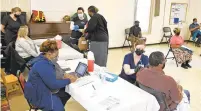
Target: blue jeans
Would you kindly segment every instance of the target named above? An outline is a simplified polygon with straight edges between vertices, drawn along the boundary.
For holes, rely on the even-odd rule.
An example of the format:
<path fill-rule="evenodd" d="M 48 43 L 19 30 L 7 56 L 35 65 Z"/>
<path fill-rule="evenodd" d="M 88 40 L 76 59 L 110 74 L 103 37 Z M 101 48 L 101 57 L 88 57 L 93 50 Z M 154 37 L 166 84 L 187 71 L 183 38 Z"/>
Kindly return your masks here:
<path fill-rule="evenodd" d="M 189 104 L 190 102 L 190 92 L 188 90 L 184 90 L 184 92 L 188 98 Z"/>
<path fill-rule="evenodd" d="M 192 35 L 193 36 L 192 40 L 195 41 L 195 39 L 199 36 L 201 36 L 201 31 L 199 30 L 195 31 Z"/>

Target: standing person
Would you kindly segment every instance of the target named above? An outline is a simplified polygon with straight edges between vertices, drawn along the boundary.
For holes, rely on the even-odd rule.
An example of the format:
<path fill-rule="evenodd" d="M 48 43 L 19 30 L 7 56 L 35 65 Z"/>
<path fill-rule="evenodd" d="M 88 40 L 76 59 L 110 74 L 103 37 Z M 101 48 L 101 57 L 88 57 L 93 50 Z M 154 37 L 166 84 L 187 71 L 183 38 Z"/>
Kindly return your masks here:
<path fill-rule="evenodd" d="M 77 16 L 73 17 L 71 21 L 71 25 L 70 28 L 72 31 L 71 38 L 72 36 L 71 41 L 71 43 L 74 44 L 78 45 L 78 41 L 81 36 L 83 35 L 82 33 L 84 29 L 86 24 L 87 24 L 88 20 L 84 13 L 84 9 L 81 7 L 80 6 L 77 10 Z"/>
<path fill-rule="evenodd" d="M 38 49 L 36 45 L 34 44 L 33 40 L 28 37 L 28 27 L 26 26 L 20 26 L 18 33 L 18 35 L 15 45 L 15 49 L 22 58 L 27 62 L 36 57 L 39 55 L 39 51 L 36 49 Z"/>
<path fill-rule="evenodd" d="M 90 6 L 88 9 L 88 13 L 91 18 L 88 23 L 88 25 L 85 31 L 85 33 L 88 33 L 88 38 L 90 42 L 90 49 L 88 49 L 94 53 L 95 60 L 95 63 L 100 66 L 106 67 L 107 62 L 108 50 L 108 44 L 109 38 L 107 26 L 107 22 L 103 16 L 97 13 L 98 11 L 98 9 L 94 6 Z"/>
<path fill-rule="evenodd" d="M 19 28 L 21 27 L 19 26 L 23 23 L 22 22 L 19 17 L 21 14 L 21 9 L 18 7 L 14 7 L 16 8 L 12 8 L 11 13 L 10 15 L 4 17 L 2 22 L 1 25 L 1 30 L 4 34 L 5 32 L 5 42 L 7 46 L 10 42 L 16 41 L 17 37 L 17 33 Z"/>

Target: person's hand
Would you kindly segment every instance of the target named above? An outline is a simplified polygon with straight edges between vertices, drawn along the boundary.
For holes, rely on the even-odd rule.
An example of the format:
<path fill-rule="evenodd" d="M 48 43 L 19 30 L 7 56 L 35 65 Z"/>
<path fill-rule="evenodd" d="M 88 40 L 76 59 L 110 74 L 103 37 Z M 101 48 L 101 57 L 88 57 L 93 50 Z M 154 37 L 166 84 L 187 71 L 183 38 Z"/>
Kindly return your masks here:
<path fill-rule="evenodd" d="M 183 87 L 180 85 L 178 85 L 179 92 L 180 96 L 180 102 L 183 98 Z"/>
<path fill-rule="evenodd" d="M 75 82 L 78 78 L 74 75 L 69 74 L 65 74 L 63 78 L 66 79 L 70 79 L 71 83 Z"/>

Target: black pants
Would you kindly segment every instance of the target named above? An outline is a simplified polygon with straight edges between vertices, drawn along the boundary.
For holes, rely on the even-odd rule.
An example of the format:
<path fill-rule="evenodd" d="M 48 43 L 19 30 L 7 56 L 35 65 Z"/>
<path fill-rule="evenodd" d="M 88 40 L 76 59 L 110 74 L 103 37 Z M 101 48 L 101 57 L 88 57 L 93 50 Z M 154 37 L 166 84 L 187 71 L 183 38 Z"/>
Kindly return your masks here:
<path fill-rule="evenodd" d="M 196 38 L 198 38 L 196 42 L 196 44 L 201 44 L 201 35 L 198 37 Z"/>
<path fill-rule="evenodd" d="M 60 99 L 63 105 L 65 106 L 66 102 L 72 97 L 67 93 L 65 91 L 65 86 L 63 89 L 62 87 L 56 95 L 60 98 Z"/>

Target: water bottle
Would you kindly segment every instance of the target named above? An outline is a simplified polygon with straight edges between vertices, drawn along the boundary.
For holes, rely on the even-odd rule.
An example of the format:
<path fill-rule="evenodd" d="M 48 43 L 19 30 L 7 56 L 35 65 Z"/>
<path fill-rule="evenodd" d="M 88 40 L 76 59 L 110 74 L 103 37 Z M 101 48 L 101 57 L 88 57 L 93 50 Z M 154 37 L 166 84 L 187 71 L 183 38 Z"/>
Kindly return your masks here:
<path fill-rule="evenodd" d="M 57 43 L 57 47 L 60 49 L 62 46 L 62 37 L 59 35 L 58 34 L 55 38 Z"/>
<path fill-rule="evenodd" d="M 88 60 L 88 72 L 93 72 L 94 70 L 94 59 L 95 61 L 93 52 L 89 51 L 88 54 L 87 58 Z"/>

